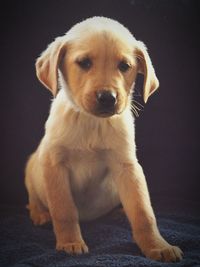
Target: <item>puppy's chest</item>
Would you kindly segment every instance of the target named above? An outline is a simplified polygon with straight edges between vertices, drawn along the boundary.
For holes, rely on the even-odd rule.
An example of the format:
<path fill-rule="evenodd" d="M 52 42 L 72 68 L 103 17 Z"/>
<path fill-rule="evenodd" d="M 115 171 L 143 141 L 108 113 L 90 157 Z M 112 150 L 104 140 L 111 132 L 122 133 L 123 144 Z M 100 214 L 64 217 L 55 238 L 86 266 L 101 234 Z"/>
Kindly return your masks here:
<path fill-rule="evenodd" d="M 77 150 L 69 150 L 68 153 L 68 165 L 70 173 L 70 176 L 73 188 L 77 191 L 83 191 L 87 190 L 88 187 L 92 187 L 102 182 L 108 170 L 108 167 L 106 163 L 107 154 L 107 150 L 95 150 L 91 151 Z"/>
<path fill-rule="evenodd" d="M 96 218 L 105 214 L 116 206 L 119 202 L 118 192 L 111 175 L 108 164 L 107 159 L 107 155 L 108 151 L 104 150 L 90 151 L 82 151 L 71 151 L 70 155 L 71 155 L 68 167 L 70 175 L 71 187 L 74 199 L 79 212 L 79 216 L 81 220 L 90 220 Z"/>

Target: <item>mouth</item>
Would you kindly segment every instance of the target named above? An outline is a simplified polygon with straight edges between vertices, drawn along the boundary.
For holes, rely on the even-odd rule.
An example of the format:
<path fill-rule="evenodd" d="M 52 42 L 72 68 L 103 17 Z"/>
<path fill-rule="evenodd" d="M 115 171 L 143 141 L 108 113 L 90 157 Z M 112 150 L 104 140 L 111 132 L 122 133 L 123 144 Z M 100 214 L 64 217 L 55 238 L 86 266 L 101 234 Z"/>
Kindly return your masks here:
<path fill-rule="evenodd" d="M 113 113 L 102 113 L 94 114 L 98 117 L 100 117 L 105 118 L 110 117 L 114 115 L 115 115 L 114 111 Z"/>
<path fill-rule="evenodd" d="M 114 109 L 98 109 L 100 110 L 96 110 L 94 113 L 95 116 L 104 118 L 113 116 L 113 115 L 117 114 L 116 110 Z"/>

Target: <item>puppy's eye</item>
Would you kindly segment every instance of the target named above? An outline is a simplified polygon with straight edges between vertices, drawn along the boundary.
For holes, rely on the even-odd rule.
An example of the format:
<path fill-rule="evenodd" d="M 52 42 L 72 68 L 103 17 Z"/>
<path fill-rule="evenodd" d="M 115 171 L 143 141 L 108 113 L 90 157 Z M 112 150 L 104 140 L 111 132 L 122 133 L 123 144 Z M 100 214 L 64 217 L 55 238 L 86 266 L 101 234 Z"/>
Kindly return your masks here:
<path fill-rule="evenodd" d="M 118 65 L 118 69 L 122 72 L 125 72 L 129 70 L 131 66 L 130 64 L 125 61 L 121 61 Z"/>
<path fill-rule="evenodd" d="M 92 65 L 92 61 L 88 58 L 84 58 L 84 59 L 77 61 L 78 65 L 84 70 L 89 70 L 90 69 Z"/>

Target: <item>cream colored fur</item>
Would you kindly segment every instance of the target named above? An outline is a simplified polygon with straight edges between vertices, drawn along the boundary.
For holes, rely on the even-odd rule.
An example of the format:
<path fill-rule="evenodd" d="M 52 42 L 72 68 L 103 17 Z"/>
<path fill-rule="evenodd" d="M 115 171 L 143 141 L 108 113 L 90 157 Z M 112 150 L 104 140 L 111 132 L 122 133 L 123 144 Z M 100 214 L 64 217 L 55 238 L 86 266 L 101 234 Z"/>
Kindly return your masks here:
<path fill-rule="evenodd" d="M 180 260 L 182 252 L 179 248 L 168 244 L 161 236 L 157 227 L 156 220 L 150 202 L 147 186 L 142 169 L 137 160 L 134 133 L 134 119 L 131 112 L 131 95 L 137 73 L 140 72 L 144 74 L 144 100 L 147 101 L 148 97 L 158 88 L 158 82 L 151 61 L 144 45 L 135 39 L 127 29 L 117 22 L 103 17 L 94 17 L 76 25 L 64 36 L 56 39 L 38 59 L 36 65 L 38 78 L 55 95 L 45 129 L 45 134 L 37 150 L 29 159 L 26 169 L 26 185 L 29 195 L 29 204 L 30 216 L 35 224 L 43 224 L 52 219 L 56 240 L 56 248 L 71 253 L 81 253 L 89 251 L 82 237 L 78 220 L 92 220 L 105 214 L 121 203 L 130 222 L 134 238 L 138 245 L 146 256 L 156 260 L 171 261 Z M 111 116 L 100 117 L 95 114 L 95 93 L 101 88 L 113 89 L 117 93 L 118 100 L 115 114 Z M 82 54 L 92 58 L 93 64 L 90 70 L 84 71 L 76 64 Z M 119 61 L 121 57 L 126 58 L 131 66 L 127 73 L 120 73 L 114 63 Z M 60 81 L 60 89 L 58 93 L 58 77 Z"/>

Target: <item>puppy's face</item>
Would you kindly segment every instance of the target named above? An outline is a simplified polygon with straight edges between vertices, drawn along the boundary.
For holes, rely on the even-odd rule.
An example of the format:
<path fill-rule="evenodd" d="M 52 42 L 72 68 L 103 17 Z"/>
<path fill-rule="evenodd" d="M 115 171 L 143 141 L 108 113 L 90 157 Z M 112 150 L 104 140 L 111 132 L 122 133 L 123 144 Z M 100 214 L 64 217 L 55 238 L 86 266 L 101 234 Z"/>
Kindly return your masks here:
<path fill-rule="evenodd" d="M 94 17 L 77 24 L 68 32 L 64 36 L 56 38 L 37 60 L 36 64 L 37 76 L 42 83 L 56 95 L 58 87 L 58 68 L 62 75 L 62 82 L 64 78 L 64 85 L 67 84 L 66 88 L 71 101 L 79 109 L 100 117 L 108 117 L 123 112 L 128 102 L 131 90 L 132 89 L 138 72 L 144 74 L 144 81 L 143 96 L 145 103 L 148 98 L 157 88 L 159 84 L 150 59 L 145 46 L 142 42 L 136 40 L 128 30 L 121 24 L 111 19 L 100 17 Z"/>
<path fill-rule="evenodd" d="M 103 33 L 94 34 L 84 39 L 80 42 L 73 42 L 67 46 L 67 50 L 61 67 L 61 71 L 71 93 L 74 103 L 83 110 L 96 116 L 105 117 L 121 113 L 125 108 L 127 104 L 131 89 L 135 80 L 138 69 L 137 61 L 133 54 L 133 50 L 131 46 L 105 32 Z"/>

